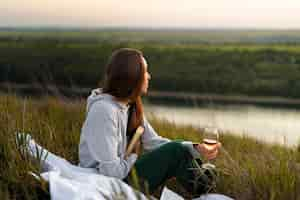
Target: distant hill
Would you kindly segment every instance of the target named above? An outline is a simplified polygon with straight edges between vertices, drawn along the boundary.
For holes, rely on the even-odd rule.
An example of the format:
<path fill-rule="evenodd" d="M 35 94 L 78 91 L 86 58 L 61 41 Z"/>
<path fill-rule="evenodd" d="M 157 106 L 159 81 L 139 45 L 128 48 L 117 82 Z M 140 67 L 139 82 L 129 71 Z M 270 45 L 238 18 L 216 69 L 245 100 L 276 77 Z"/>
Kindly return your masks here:
<path fill-rule="evenodd" d="M 54 38 L 64 40 L 81 40 L 93 42 L 110 41 L 146 42 L 172 43 L 173 44 L 211 44 L 242 43 L 276 44 L 281 43 L 300 43 L 300 30 L 293 30 L 249 29 L 172 29 L 166 29 L 126 28 L 109 28 L 95 29 L 73 28 L 57 28 L 53 27 L 43 28 L 14 28 L 2 27 L 0 30 L 0 40 L 11 38 L 18 39 L 42 39 L 47 38 L 49 39 Z"/>

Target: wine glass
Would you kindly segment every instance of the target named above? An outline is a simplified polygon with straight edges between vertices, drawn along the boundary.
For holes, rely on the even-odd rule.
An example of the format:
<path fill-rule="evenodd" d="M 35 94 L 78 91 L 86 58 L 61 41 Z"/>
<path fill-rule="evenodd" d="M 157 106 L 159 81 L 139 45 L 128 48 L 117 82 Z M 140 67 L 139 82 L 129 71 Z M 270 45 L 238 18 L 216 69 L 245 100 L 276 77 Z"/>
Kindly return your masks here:
<path fill-rule="evenodd" d="M 217 146 L 219 139 L 219 132 L 218 128 L 214 127 L 205 127 L 203 131 L 203 143 L 206 147 L 206 148 L 210 150 L 210 149 L 214 149 L 215 147 L 216 144 Z M 210 163 L 210 161 L 209 159 L 207 163 Z"/>
<path fill-rule="evenodd" d="M 205 129 L 204 127 L 203 134 L 203 142 L 208 148 L 212 148 L 218 143 L 219 139 L 219 132 L 217 128 L 215 127 L 206 127 Z"/>

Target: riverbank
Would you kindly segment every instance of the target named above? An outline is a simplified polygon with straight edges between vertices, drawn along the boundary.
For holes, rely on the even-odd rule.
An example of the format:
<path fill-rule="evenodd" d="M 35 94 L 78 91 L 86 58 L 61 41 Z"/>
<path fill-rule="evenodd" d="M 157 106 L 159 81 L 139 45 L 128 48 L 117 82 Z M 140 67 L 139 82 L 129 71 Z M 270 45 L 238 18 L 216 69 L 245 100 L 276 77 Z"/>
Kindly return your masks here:
<path fill-rule="evenodd" d="M 31 133 L 38 143 L 51 151 L 65 158 L 75 164 L 78 163 L 78 157 L 77 150 L 79 139 L 81 126 L 85 116 L 85 101 L 79 100 L 62 99 L 55 97 L 42 97 L 38 99 L 21 98 L 10 95 L 2 95 L 0 98 L 0 157 L 0 199 L 49 199 L 47 186 L 41 184 L 28 174 L 29 170 L 39 174 L 40 168 L 38 163 L 32 163 L 28 157 L 22 157 L 15 143 L 14 133 L 17 131 L 22 131 Z M 298 200 L 300 196 L 300 171 L 299 167 L 300 157 L 300 150 L 299 146 L 295 148 L 288 148 L 276 145 L 263 143 L 245 136 L 241 137 L 228 134 L 222 134 L 220 140 L 223 144 L 223 148 L 215 164 L 218 168 L 219 175 L 217 187 L 214 192 L 222 193 L 240 200 L 263 200 L 276 199 L 280 200 L 285 199 Z M 191 126 L 183 126 L 152 117 L 150 122 L 154 128 L 160 135 L 173 139 L 183 139 L 198 142 L 202 139 L 201 132 Z M 170 188 L 187 197 L 189 196 L 176 182 L 171 181 L 167 183 Z"/>
<path fill-rule="evenodd" d="M 155 102 L 160 102 L 175 103 L 182 102 L 191 104 L 204 103 L 208 104 L 210 103 L 233 104 L 252 104 L 270 106 L 285 106 L 289 107 L 300 108 L 300 98 L 290 98 L 274 96 L 259 96 L 237 95 L 204 94 L 192 93 L 188 92 L 154 91 L 150 89 L 149 93 L 146 95 L 149 99 Z M 0 92 L 9 94 L 14 93 L 18 94 L 22 96 L 41 96 L 46 95 L 60 97 L 81 98 L 86 98 L 89 94 L 92 88 L 69 87 L 52 85 L 30 84 L 1 83 L 0 84 Z"/>
<path fill-rule="evenodd" d="M 195 127 L 203 127 L 213 125 L 226 132 L 230 132 L 237 135 L 241 134 L 250 136 L 265 142 L 277 143 L 283 145 L 294 146 L 299 144 L 300 137 L 296 134 L 300 127 L 298 122 L 300 105 L 299 99 L 293 99 L 278 97 L 255 97 L 232 95 L 233 96 L 203 94 L 166 92 L 150 91 L 148 95 L 143 98 L 146 111 L 153 112 L 158 116 L 181 125 L 191 125 Z M 33 85 L 5 84 L 7 85 L 0 84 L 0 91 L 10 94 L 16 94 L 24 97 L 29 96 L 33 98 L 39 99 L 45 96 L 50 96 L 68 100 L 85 100 L 92 88 L 71 88 L 51 86 Z"/>

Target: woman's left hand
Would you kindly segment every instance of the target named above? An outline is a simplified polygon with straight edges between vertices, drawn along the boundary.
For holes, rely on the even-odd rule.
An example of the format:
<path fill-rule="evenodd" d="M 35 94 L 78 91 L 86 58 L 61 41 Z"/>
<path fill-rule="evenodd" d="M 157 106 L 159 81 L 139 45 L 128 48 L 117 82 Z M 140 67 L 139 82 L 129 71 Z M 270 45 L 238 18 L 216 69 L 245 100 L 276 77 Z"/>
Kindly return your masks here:
<path fill-rule="evenodd" d="M 139 139 L 136 143 L 133 149 L 133 152 L 131 153 L 134 153 L 138 155 L 140 155 L 141 151 L 141 140 Z"/>

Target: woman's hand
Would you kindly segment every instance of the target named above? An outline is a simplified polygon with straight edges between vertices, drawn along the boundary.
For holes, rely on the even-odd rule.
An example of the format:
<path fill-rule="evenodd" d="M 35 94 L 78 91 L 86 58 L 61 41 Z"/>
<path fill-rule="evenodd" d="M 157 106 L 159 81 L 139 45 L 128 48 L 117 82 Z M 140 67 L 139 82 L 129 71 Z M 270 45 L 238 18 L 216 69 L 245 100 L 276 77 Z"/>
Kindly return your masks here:
<path fill-rule="evenodd" d="M 133 149 L 132 153 L 134 153 L 138 155 L 140 155 L 141 151 L 141 142 L 142 141 L 138 140 L 135 145 Z"/>
<path fill-rule="evenodd" d="M 217 157 L 219 150 L 220 146 L 221 148 L 221 143 L 218 143 L 214 145 L 209 145 L 202 143 L 195 145 L 195 147 L 200 154 L 204 157 L 209 160 L 215 159 Z"/>
<path fill-rule="evenodd" d="M 139 126 L 134 134 L 133 138 L 131 139 L 130 144 L 129 144 L 125 154 L 125 157 L 128 157 L 129 154 L 134 153 L 139 154 L 141 150 L 141 137 L 144 132 L 144 127 L 140 126 Z"/>

